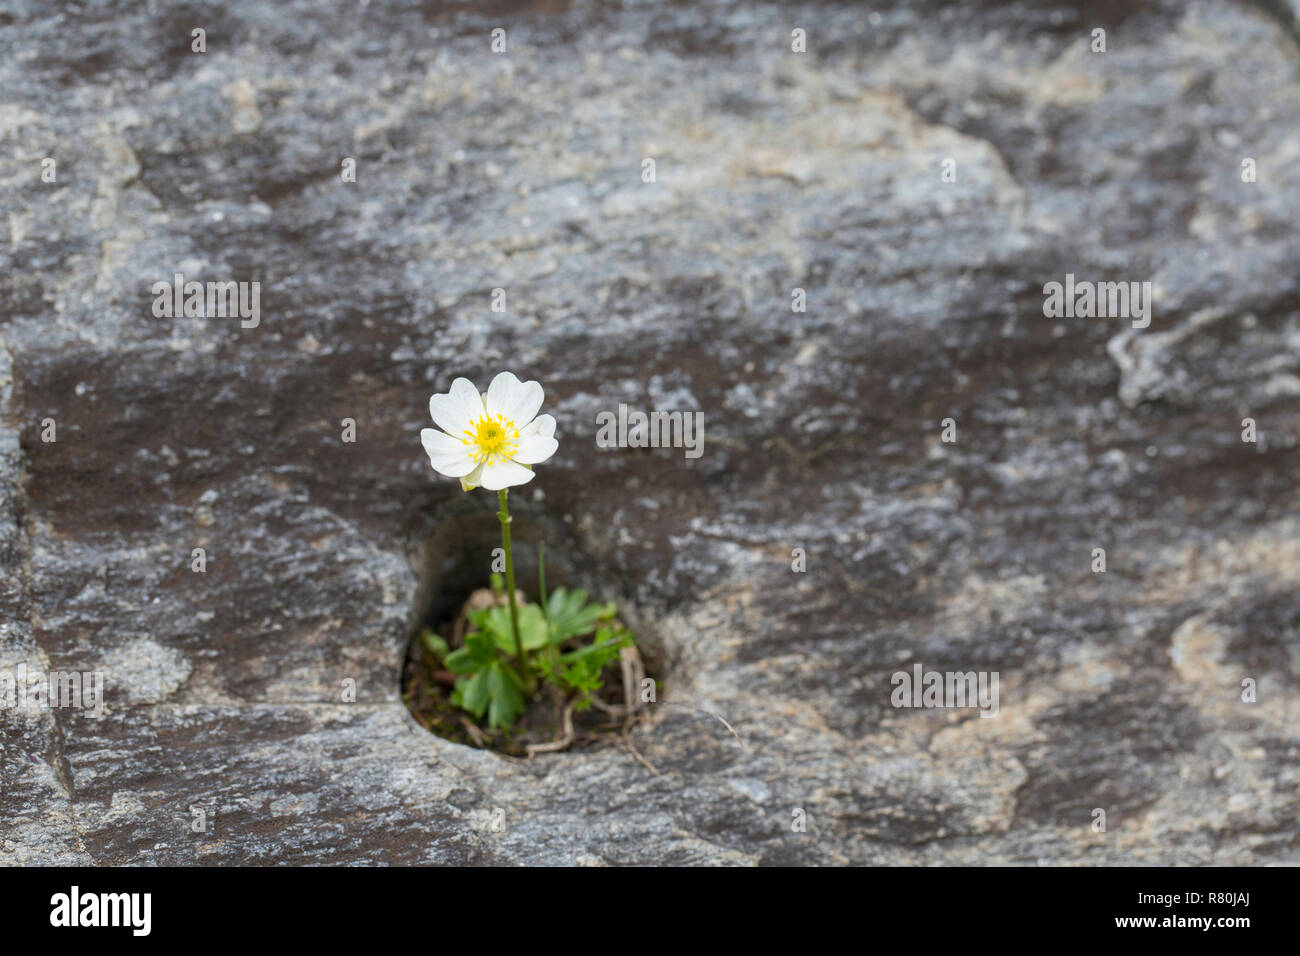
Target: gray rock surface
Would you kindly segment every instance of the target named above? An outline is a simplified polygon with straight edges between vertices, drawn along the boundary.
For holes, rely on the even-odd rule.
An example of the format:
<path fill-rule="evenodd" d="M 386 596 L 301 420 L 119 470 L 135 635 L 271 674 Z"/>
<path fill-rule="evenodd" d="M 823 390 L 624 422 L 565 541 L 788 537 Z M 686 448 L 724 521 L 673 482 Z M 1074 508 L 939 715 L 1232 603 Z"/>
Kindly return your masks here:
<path fill-rule="evenodd" d="M 80 4 L 55 15 L 38 0 L 18 0 L 0 21 L 0 668 L 104 672 L 105 716 L 66 709 L 0 710 L 0 863 L 1240 864 L 1300 862 L 1300 451 L 1300 93 L 1294 4 L 1172 0 L 1127 4 L 631 2 Z M 583 581 L 631 608 L 665 687 L 633 741 L 657 776 L 618 747 L 516 761 L 430 737 L 405 713 L 397 683 L 413 616 L 442 580 L 420 560 L 447 515 L 494 505 L 433 474 L 418 444 L 429 395 L 463 373 L 483 385 L 501 367 L 544 382 L 561 450 L 513 500 Z M 705 412 L 705 452 L 594 449 L 594 415 L 618 405 Z M 1113 318 L 1045 319 L 1042 286 L 1064 277 L 1153 282 L 1155 310 L 1147 330 Z M 1000 714 L 893 708 L 890 675 L 913 667 L 1000 673 Z M 186 279 L 261 282 L 261 321 L 153 317 L 152 284 Z M 1260 442 L 1241 441 L 1242 418 L 1256 419 Z M 206 29 L 207 53 L 190 52 L 191 29 Z M 1258 681 L 1258 703 L 1240 701 L 1242 679 Z M 490 51 L 492 28 L 506 28 L 507 53 Z M 807 30 L 808 53 L 791 52 L 792 29 Z M 340 441 L 342 418 L 357 421 L 357 443 Z M 1107 30 L 1107 53 L 1089 51 L 1095 27 Z"/>

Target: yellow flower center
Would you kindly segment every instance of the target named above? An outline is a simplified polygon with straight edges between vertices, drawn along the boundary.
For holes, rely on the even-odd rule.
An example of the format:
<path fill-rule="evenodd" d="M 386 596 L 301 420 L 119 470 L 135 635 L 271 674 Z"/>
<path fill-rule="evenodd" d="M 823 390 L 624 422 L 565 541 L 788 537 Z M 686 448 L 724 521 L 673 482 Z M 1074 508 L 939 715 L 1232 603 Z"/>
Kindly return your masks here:
<path fill-rule="evenodd" d="M 518 448 L 519 432 L 512 420 L 485 414 L 483 417 L 471 423 L 471 427 L 464 431 L 466 438 L 462 439 L 462 443 L 470 446 L 470 457 L 477 463 L 487 462 L 492 463 L 511 458 Z"/>

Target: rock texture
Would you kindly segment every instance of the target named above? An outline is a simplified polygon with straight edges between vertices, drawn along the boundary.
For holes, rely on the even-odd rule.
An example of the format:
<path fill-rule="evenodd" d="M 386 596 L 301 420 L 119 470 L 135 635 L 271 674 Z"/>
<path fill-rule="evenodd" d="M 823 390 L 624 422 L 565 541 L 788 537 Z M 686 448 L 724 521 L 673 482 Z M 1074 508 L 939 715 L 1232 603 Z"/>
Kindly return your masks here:
<path fill-rule="evenodd" d="M 100 0 L 54 15 L 36 0 L 18 0 L 0 19 L 0 670 L 103 671 L 109 686 L 101 720 L 71 709 L 0 710 L 0 863 L 1243 864 L 1300 862 L 1300 451 L 1300 94 L 1295 4 L 1209 0 L 1085 3 L 535 2 L 148 5 Z M 483 384 L 502 367 L 543 381 L 561 450 L 514 499 L 582 580 L 632 607 L 665 684 L 652 721 L 632 737 L 657 776 L 618 747 L 517 762 L 429 737 L 405 713 L 397 682 L 411 623 L 443 579 L 421 560 L 449 514 L 493 505 L 432 474 L 417 442 L 429 395 L 463 373 Z M 619 405 L 705 412 L 704 456 L 688 461 L 679 450 L 596 450 L 594 417 Z M 891 675 L 919 663 L 929 670 L 999 672 L 999 715 L 892 707 Z M 1151 327 L 1113 318 L 1044 318 L 1043 283 L 1077 278 L 1153 282 Z M 186 279 L 261 283 L 261 321 L 153 316 L 152 284 Z M 1240 700 L 1242 679 L 1257 680 L 1258 702 Z"/>

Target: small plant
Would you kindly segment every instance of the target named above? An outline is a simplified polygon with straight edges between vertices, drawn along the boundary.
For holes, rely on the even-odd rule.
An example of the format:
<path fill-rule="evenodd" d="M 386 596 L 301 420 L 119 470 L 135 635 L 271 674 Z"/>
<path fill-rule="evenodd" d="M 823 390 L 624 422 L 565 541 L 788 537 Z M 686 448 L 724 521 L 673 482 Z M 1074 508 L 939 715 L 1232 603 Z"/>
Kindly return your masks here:
<path fill-rule="evenodd" d="M 455 680 L 449 703 L 477 720 L 486 719 L 489 731 L 508 731 L 525 713 L 528 702 L 546 687 L 549 695 L 563 705 L 564 720 L 596 703 L 609 671 L 635 651 L 635 637 L 618 621 L 616 604 L 591 602 L 585 590 L 546 589 L 544 544 L 538 551 L 538 602 L 528 602 L 516 588 L 507 488 L 533 480 L 533 466 L 548 460 L 558 448 L 553 416 L 538 415 L 544 394 L 538 381 L 522 382 L 511 372 L 500 372 L 482 396 L 468 379 L 456 378 L 448 393 L 432 395 L 429 408 L 437 429 L 423 428 L 420 439 L 435 471 L 459 479 L 465 492 L 480 487 L 497 492 L 506 576 L 490 575 L 491 592 L 476 591 L 463 612 L 464 635 L 449 639 L 427 628 L 420 634 L 424 651 Z"/>

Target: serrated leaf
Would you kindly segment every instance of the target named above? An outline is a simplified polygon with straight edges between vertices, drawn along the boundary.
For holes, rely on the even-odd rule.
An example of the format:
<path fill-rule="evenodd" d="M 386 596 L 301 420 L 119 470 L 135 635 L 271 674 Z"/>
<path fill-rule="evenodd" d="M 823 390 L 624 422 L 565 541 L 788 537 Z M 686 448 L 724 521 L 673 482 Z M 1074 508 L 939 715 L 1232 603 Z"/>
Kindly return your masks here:
<path fill-rule="evenodd" d="M 480 670 L 495 660 L 495 655 L 490 637 L 485 632 L 472 632 L 465 637 L 465 646 L 449 653 L 444 659 L 447 668 L 454 673 L 465 674 Z"/>
<path fill-rule="evenodd" d="M 456 674 L 467 674 L 478 670 L 478 665 L 473 656 L 466 648 L 461 648 L 448 654 L 444 659 L 444 663 L 449 671 Z"/>
<path fill-rule="evenodd" d="M 620 648 L 634 644 L 632 634 L 623 628 L 602 627 L 597 630 L 596 640 L 590 645 L 558 656 L 560 684 L 579 695 L 575 709 L 584 709 L 589 705 L 591 694 L 603 687 L 602 674 L 606 667 L 619 657 Z"/>
<path fill-rule="evenodd" d="M 453 695 L 453 702 L 478 718 L 482 717 L 489 704 L 491 690 L 489 682 L 490 669 L 485 669 L 477 672 L 472 677 L 464 678 L 458 681 Z"/>
<path fill-rule="evenodd" d="M 537 605 L 530 603 L 517 608 L 518 618 L 522 641 L 525 651 L 535 650 L 546 646 L 548 642 L 548 632 L 545 618 Z M 511 621 L 509 608 L 504 606 L 490 608 L 483 624 L 484 630 L 490 633 L 498 648 L 512 656 L 516 650 Z"/>
<path fill-rule="evenodd" d="M 508 727 L 524 712 L 525 706 L 521 681 L 515 671 L 503 662 L 497 661 L 486 671 L 489 697 L 488 710 L 489 726 L 493 728 Z"/>
<path fill-rule="evenodd" d="M 431 629 L 425 627 L 421 632 L 421 637 L 424 647 L 436 658 L 444 661 L 450 651 L 445 640 Z"/>
<path fill-rule="evenodd" d="M 602 620 L 613 617 L 617 606 L 613 603 L 599 603 L 587 604 L 587 591 L 580 589 L 569 591 L 558 587 L 551 595 L 548 607 L 549 627 L 549 641 L 553 644 L 559 644 L 570 638 L 588 633 Z"/>

